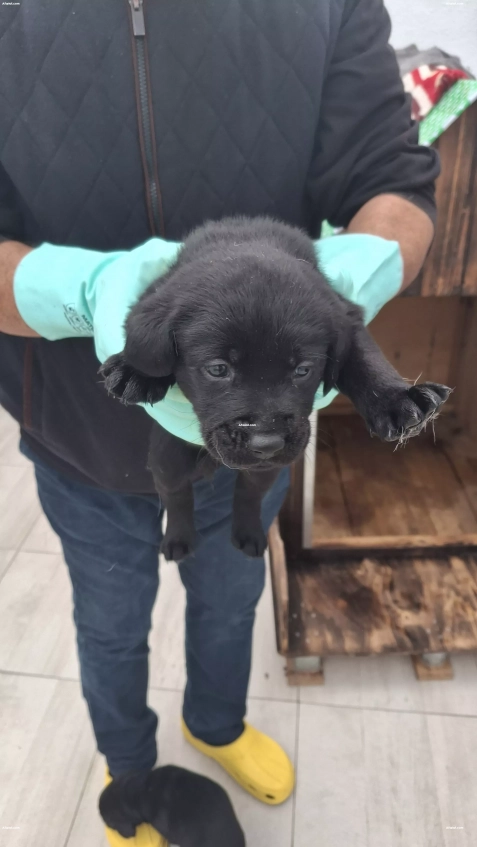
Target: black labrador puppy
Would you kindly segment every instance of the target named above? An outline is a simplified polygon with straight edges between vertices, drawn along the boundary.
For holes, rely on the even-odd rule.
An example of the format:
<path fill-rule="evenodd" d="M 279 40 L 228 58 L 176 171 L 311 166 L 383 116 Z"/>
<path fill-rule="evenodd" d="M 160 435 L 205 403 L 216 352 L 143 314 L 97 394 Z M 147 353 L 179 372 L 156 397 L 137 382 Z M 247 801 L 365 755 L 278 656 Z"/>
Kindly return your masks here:
<path fill-rule="evenodd" d="M 131 838 L 135 836 L 137 826 L 143 823 L 151 824 L 170 844 L 179 847 L 245 847 L 245 838 L 227 793 L 216 783 L 205 777 L 176 766 L 165 766 L 149 772 L 133 772 L 114 779 L 104 790 L 99 799 L 100 814 L 108 827 L 117 831 L 123 838 Z"/>
<path fill-rule="evenodd" d="M 350 398 L 372 434 L 389 442 L 418 434 L 451 393 L 449 388 L 434 383 L 409 384 L 391 366 L 364 326 L 361 309 L 336 293 L 319 270 L 312 241 L 302 231 L 269 219 L 232 218 L 209 223 L 193 232 L 186 240 L 174 266 L 146 290 L 127 317 L 125 351 L 108 359 L 101 369 L 107 389 L 126 403 L 159 402 L 175 382 L 195 409 L 207 450 L 177 438 L 156 425 L 153 430 L 149 464 L 160 496 L 169 516 L 162 551 L 167 559 L 180 560 L 193 552 L 196 541 L 193 516 L 193 481 L 212 472 L 221 463 L 239 471 L 234 496 L 232 542 L 248 556 L 262 556 L 267 544 L 260 517 L 261 500 L 283 467 L 297 460 L 307 445 L 310 432 L 309 418 L 317 388 L 323 383 L 325 393 L 335 386 Z"/>

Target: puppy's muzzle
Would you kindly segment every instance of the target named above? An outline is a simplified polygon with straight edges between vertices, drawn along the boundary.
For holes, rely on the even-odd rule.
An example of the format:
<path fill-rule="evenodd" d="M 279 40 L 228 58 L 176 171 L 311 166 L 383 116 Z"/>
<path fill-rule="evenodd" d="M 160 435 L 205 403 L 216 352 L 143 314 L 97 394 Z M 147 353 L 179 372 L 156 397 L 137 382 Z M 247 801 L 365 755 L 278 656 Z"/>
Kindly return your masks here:
<path fill-rule="evenodd" d="M 258 458 L 262 460 L 270 459 L 277 454 L 282 451 L 285 445 L 285 439 L 277 433 L 254 433 L 249 435 L 249 441 L 248 446 L 251 453 Z"/>

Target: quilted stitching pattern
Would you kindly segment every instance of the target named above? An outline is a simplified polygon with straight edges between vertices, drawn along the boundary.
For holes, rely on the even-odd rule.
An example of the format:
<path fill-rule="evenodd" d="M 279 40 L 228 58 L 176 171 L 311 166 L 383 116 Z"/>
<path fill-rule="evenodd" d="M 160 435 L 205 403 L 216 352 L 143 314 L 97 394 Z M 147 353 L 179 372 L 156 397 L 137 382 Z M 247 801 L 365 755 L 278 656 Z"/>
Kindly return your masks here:
<path fill-rule="evenodd" d="M 177 238 L 205 218 L 237 213 L 271 214 L 302 225 L 311 225 L 303 190 L 313 149 L 321 93 L 312 81 L 322 79 L 328 33 L 327 5 L 311 0 L 290 0 L 271 9 L 267 0 L 146 0 L 146 17 L 160 177 L 168 238 Z M 23 0 L 20 7 L 4 7 L 0 23 L 0 158 L 28 210 L 26 239 L 34 242 L 46 239 L 104 249 L 133 246 L 148 237 L 142 169 L 139 151 L 127 1 L 107 0 L 92 4 L 76 0 Z"/>

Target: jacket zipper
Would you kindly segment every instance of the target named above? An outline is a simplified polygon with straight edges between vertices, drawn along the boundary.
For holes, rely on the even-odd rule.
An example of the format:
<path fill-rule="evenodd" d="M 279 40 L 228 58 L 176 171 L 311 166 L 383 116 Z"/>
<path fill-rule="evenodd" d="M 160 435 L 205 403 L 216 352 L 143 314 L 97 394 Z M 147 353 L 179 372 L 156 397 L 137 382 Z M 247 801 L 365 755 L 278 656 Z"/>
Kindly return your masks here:
<path fill-rule="evenodd" d="M 145 172 L 146 190 L 148 191 L 152 216 L 153 234 L 164 234 L 164 228 L 160 195 L 160 190 L 157 178 L 157 169 L 155 165 L 154 136 L 152 122 L 153 118 L 150 108 L 150 95 L 148 83 L 145 30 L 145 21 L 143 5 L 143 0 L 129 0 L 133 33 L 135 46 L 134 57 L 140 116 L 144 146 L 143 167 Z"/>

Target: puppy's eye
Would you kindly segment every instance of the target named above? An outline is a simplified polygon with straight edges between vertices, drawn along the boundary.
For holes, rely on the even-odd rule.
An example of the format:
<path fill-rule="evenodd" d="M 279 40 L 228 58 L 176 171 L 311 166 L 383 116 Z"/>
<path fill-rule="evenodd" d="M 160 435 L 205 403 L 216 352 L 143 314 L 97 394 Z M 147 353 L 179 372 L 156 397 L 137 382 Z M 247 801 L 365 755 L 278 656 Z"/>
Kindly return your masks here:
<path fill-rule="evenodd" d="M 309 374 L 311 370 L 311 366 L 307 365 L 301 365 L 297 367 L 296 367 L 294 372 L 294 376 L 298 378 L 303 378 L 309 375 Z"/>
<path fill-rule="evenodd" d="M 215 363 L 205 367 L 205 369 L 208 375 L 214 378 L 224 378 L 229 376 L 230 371 L 228 365 L 224 363 Z"/>

